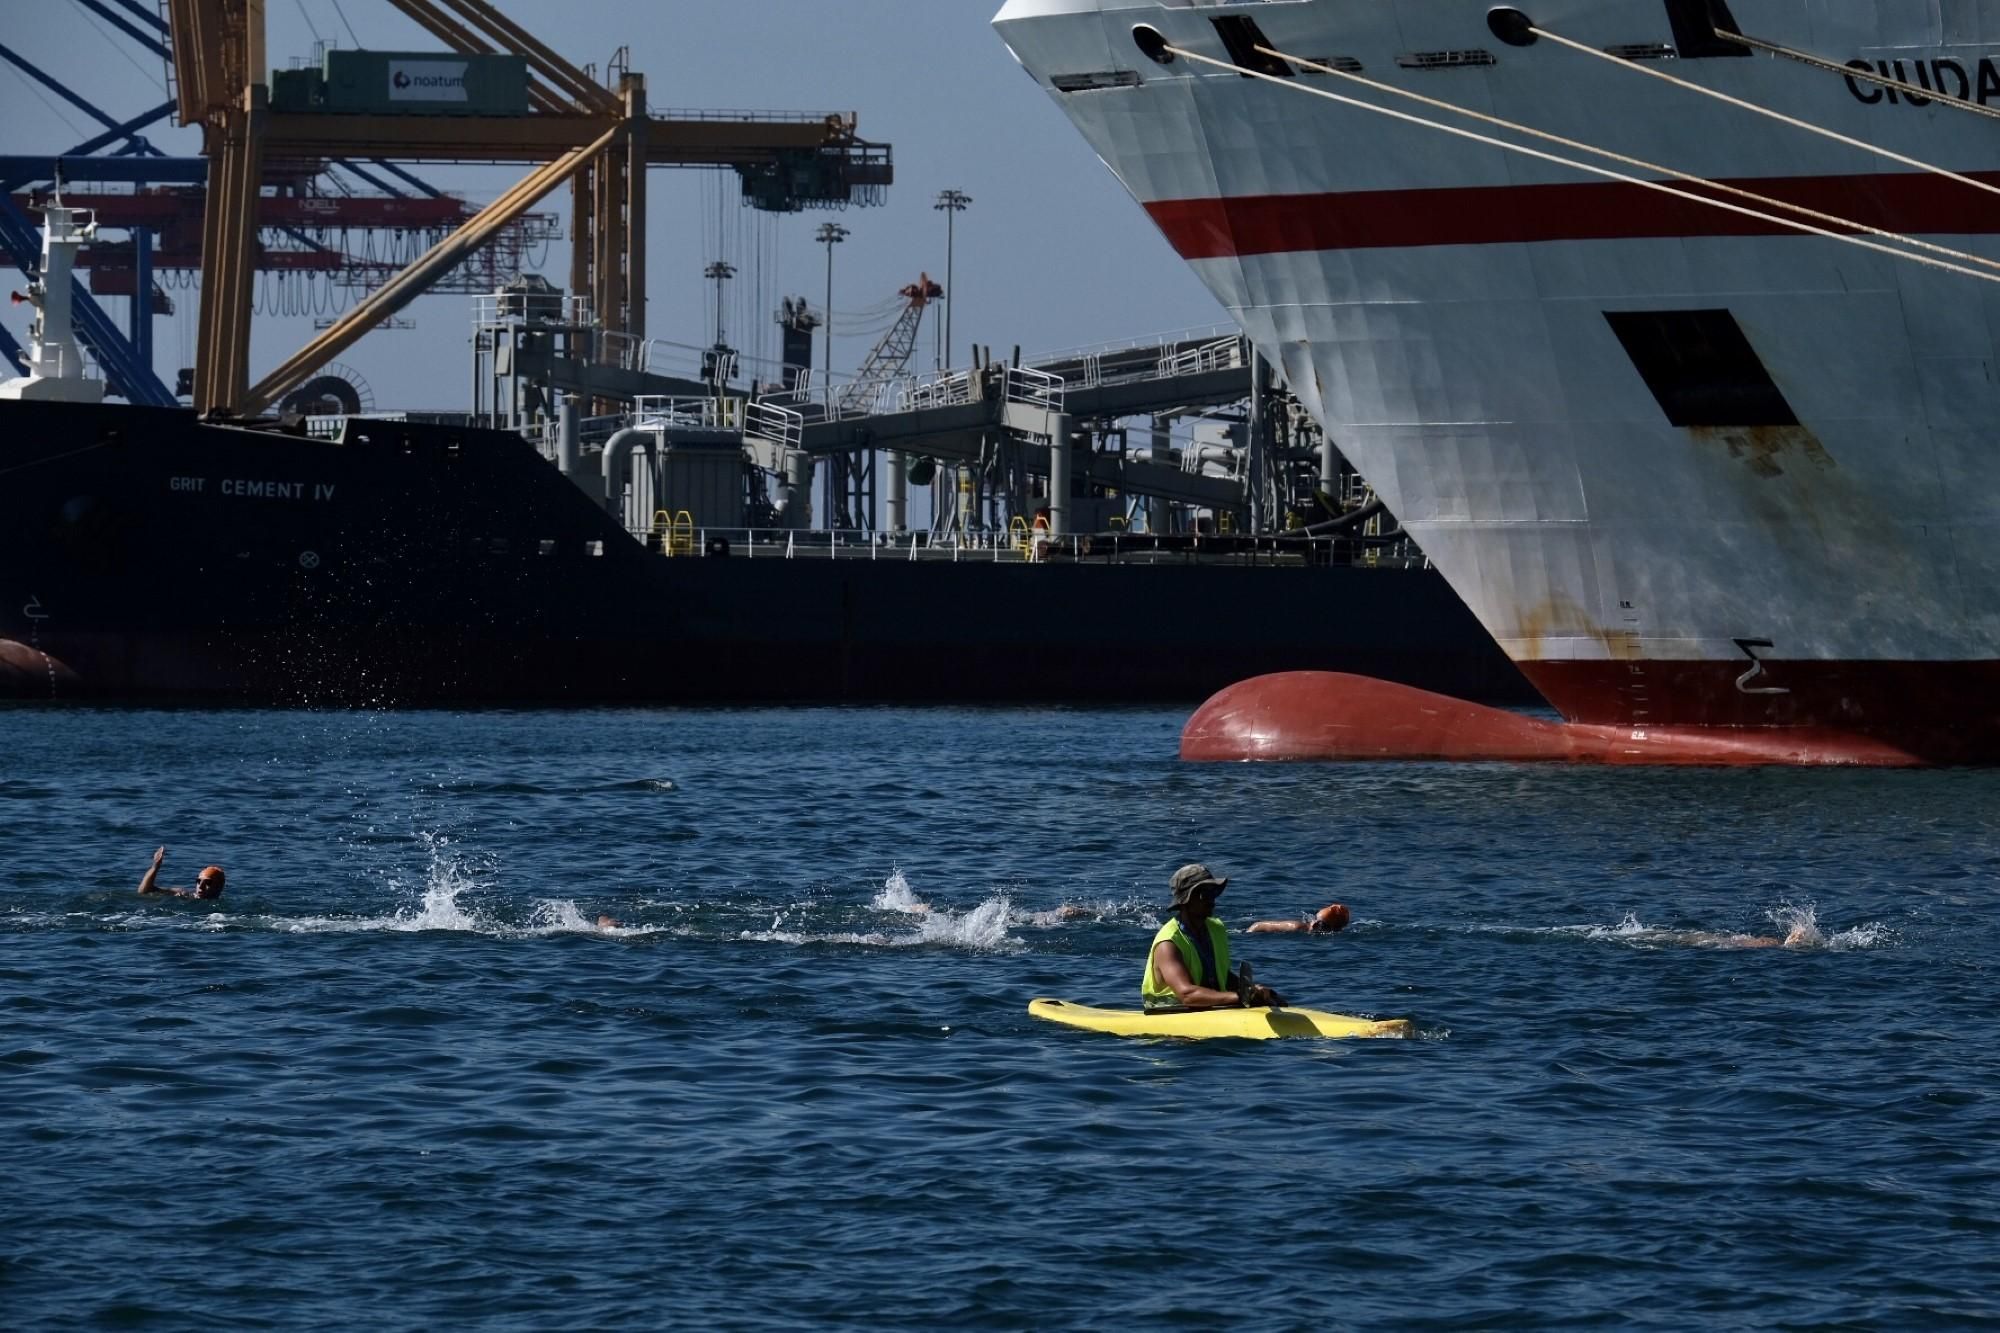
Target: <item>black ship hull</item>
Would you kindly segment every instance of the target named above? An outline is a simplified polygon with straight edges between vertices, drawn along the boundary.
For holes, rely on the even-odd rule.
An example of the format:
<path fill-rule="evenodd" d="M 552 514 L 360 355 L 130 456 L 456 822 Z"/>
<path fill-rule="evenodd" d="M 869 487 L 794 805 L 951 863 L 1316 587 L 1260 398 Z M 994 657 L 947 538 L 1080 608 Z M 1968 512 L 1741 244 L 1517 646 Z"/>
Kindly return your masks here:
<path fill-rule="evenodd" d="M 1494 702 L 1533 699 L 1533 693 L 1442 580 L 1429 571 L 1296 566 L 942 561 L 851 551 L 836 559 L 665 557 L 647 550 L 520 438 L 503 432 L 388 421 L 352 421 L 344 443 L 199 421 L 187 411 L 0 401 L 0 696 L 371 705 L 478 702 L 1023 701 L 1195 701 L 1247 675 L 1294 669 L 1344 670 Z"/>

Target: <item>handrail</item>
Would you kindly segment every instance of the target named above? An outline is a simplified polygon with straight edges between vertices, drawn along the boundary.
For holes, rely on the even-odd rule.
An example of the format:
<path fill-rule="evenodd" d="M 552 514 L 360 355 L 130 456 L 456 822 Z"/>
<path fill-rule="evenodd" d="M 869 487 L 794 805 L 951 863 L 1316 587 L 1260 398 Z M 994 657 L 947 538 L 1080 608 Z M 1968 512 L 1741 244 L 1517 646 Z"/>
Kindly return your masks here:
<path fill-rule="evenodd" d="M 745 409 L 745 433 L 787 449 L 797 449 L 801 445 L 804 422 L 804 414 L 769 397 L 749 400 Z"/>
<path fill-rule="evenodd" d="M 667 395 L 641 395 L 635 398 L 630 418 L 633 427 L 646 430 L 678 429 L 731 430 L 741 428 L 740 399 L 707 397 L 682 397 Z"/>
<path fill-rule="evenodd" d="M 1080 360 L 1089 357 L 1156 347 L 1162 350 L 1194 341 L 1214 341 L 1226 337 L 1241 338 L 1241 330 L 1236 324 L 1213 324 L 1151 335 L 1143 335 L 1124 340 L 1072 347 L 1037 353 L 1024 358 L 1026 362 L 1037 365 Z"/>
<path fill-rule="evenodd" d="M 1037 554 L 1070 564 L 1185 564 L 1407 569 L 1429 569 L 1428 557 L 1406 535 L 1390 541 L 1362 541 L 1346 534 L 1310 535 L 1149 534 L 1116 529 L 1051 539 L 1029 526 L 1024 516 L 1012 515 L 1010 530 L 884 533 L 857 529 L 799 529 L 696 526 L 689 511 L 657 510 L 650 525 L 628 529 L 633 538 L 652 551 L 680 558 L 757 558 L 757 554 L 827 559 L 882 558 L 952 561 L 971 550 L 1000 562 L 1042 563 Z"/>

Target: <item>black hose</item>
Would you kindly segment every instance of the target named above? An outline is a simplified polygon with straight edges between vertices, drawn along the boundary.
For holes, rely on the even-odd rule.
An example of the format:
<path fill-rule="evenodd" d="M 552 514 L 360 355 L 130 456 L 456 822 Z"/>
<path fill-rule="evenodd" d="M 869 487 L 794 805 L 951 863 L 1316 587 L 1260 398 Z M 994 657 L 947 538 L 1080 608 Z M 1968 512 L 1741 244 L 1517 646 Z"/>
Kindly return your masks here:
<path fill-rule="evenodd" d="M 1282 539 L 1307 539 L 1342 531 L 1362 524 L 1385 510 L 1384 502 L 1376 497 L 1355 510 L 1287 532 L 1274 535 Z"/>

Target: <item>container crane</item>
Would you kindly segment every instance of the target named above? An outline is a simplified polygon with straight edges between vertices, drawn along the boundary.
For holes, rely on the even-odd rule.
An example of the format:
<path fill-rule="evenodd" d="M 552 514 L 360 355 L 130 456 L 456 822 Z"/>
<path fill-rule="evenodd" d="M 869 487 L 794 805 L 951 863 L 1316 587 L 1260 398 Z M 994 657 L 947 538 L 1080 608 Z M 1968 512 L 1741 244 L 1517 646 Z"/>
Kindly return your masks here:
<path fill-rule="evenodd" d="M 608 69 L 616 88 L 600 86 L 485 0 L 387 0 L 445 45 L 445 52 L 375 53 L 383 86 L 354 85 L 355 95 L 343 101 L 330 67 L 311 79 L 279 79 L 276 100 L 265 77 L 264 0 L 166 0 L 174 94 L 180 124 L 203 126 L 208 172 L 195 400 L 202 410 L 243 416 L 261 411 L 426 289 L 567 180 L 571 186 L 574 245 L 570 286 L 587 297 L 605 332 L 644 336 L 646 169 L 656 166 L 735 167 L 751 207 L 786 209 L 876 203 L 893 176 L 888 147 L 858 139 L 853 116 L 740 116 L 693 113 L 657 116 L 648 111 L 644 78 L 617 57 Z M 248 379 L 252 264 L 265 158 L 319 160 L 356 157 L 391 162 L 532 163 L 533 172 L 385 282 L 341 319 L 253 386 Z M 489 79 L 512 88 L 510 70 L 520 70 L 518 103 L 475 104 L 471 87 Z M 460 79 L 463 95 L 425 105 L 426 81 Z"/>

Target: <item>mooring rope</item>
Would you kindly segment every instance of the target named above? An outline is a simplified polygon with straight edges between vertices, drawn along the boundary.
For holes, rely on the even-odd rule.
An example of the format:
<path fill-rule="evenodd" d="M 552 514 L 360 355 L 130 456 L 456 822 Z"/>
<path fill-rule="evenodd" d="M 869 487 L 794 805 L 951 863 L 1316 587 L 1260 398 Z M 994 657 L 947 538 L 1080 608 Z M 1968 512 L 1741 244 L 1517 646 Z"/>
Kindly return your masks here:
<path fill-rule="evenodd" d="M 1930 173 L 1942 176 L 1973 188 L 2000 195 L 2000 187 L 1811 123 L 1620 57 L 1531 25 L 1529 32 L 1560 45 L 1711 98 L 1848 146 Z M 1919 95 L 1945 100 L 1942 95 L 1926 94 L 1916 89 L 1871 75 L 1871 80 L 1908 88 Z M 1999 112 L 1971 103 L 1960 103 L 1983 114 L 2000 116 Z M 1846 74 L 1861 76 L 1862 71 L 1831 66 Z M 1815 58 L 1808 58 L 1808 63 L 1828 64 Z M 1732 36 L 1718 32 L 1717 36 Z"/>
<path fill-rule="evenodd" d="M 1259 45 L 1255 50 L 1310 69 L 1569 148 L 1596 155 L 1624 165 L 1660 174 L 1838 227 L 1863 232 L 1946 257 L 2000 271 L 1999 261 L 1842 217 L 1592 145 L 1507 120 Z M 1975 181 L 1966 182 L 2000 194 L 2000 190 Z"/>
<path fill-rule="evenodd" d="M 2000 118 L 1999 110 L 1937 91 L 1933 91 L 1869 70 L 1839 64 L 1821 57 L 1737 33 L 1725 32 L 1718 29 L 1713 32 L 1717 38 L 1831 72 L 1906 93 L 1920 100 L 1928 99 L 1958 109 L 1989 117 Z"/>
<path fill-rule="evenodd" d="M 1305 87 L 1293 79 L 1271 75 L 1168 44 L 1161 49 L 1200 63 L 1457 137 L 1541 160 L 1598 177 L 1640 187 L 1799 232 L 1816 235 L 1906 261 L 1999 284 L 2000 274 L 1984 272 L 1857 236 L 1843 234 L 1797 219 L 1768 213 L 1659 182 L 1614 171 L 1373 104 L 1326 90 Z"/>

